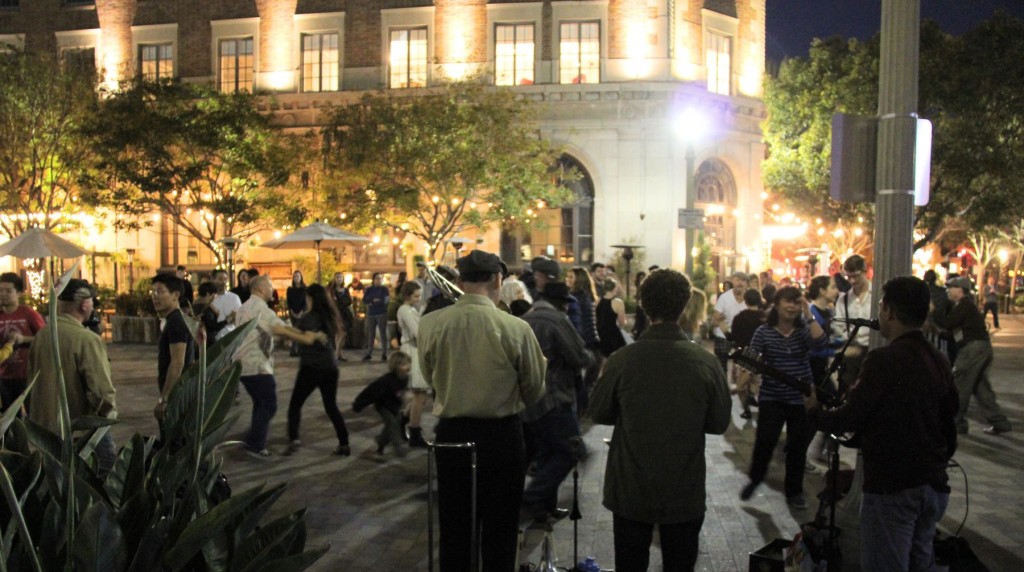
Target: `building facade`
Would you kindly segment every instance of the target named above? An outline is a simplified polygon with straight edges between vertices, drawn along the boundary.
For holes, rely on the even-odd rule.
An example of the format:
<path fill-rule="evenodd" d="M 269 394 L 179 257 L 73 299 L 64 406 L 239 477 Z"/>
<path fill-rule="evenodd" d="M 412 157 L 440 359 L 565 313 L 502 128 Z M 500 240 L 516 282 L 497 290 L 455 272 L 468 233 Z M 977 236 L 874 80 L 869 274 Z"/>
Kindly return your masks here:
<path fill-rule="evenodd" d="M 58 53 L 68 65 L 94 66 L 104 86 L 115 88 L 124 78 L 138 76 L 208 83 L 226 91 L 242 89 L 274 94 L 262 104 L 278 125 L 296 131 L 317 128 L 324 106 L 357 100 L 366 90 L 385 90 L 397 94 L 466 78 L 512 89 L 540 106 L 539 133 L 566 150 L 562 161 L 578 168 L 583 178 L 573 184 L 579 201 L 545 212 L 546 227 L 523 236 L 510 236 L 492 228 L 470 238 L 516 262 L 544 253 L 571 265 L 611 259 L 618 243 L 644 246 L 645 263 L 682 268 L 689 245 L 680 226 L 681 208 L 703 209 L 704 232 L 720 271 L 759 270 L 763 263 L 760 235 L 763 190 L 760 165 L 765 153 L 760 124 L 766 114 L 761 100 L 765 63 L 765 0 L 247 0 L 0 0 L 0 45 Z M 155 247 L 134 246 L 161 254 L 154 267 L 192 261 L 194 245 L 163 223 Z M 264 248 L 241 255 L 254 262 L 279 255 Z M 397 257 L 386 254 L 379 258 L 393 264 Z"/>

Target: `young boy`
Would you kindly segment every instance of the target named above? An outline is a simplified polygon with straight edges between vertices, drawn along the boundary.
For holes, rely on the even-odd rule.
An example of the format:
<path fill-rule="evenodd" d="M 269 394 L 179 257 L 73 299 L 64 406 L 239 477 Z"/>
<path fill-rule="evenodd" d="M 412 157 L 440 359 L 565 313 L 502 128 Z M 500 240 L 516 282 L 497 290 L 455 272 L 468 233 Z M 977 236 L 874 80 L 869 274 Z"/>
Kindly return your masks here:
<path fill-rule="evenodd" d="M 375 438 L 378 445 L 376 455 L 383 455 L 387 443 L 394 444 L 396 456 L 403 457 L 406 453 L 406 447 L 402 439 L 399 418 L 399 412 L 402 406 L 402 397 L 407 388 L 412 364 L 410 356 L 402 351 L 393 351 L 388 358 L 389 372 L 371 383 L 360 392 L 353 403 L 353 411 L 358 412 L 370 405 L 375 407 L 383 422 L 382 432 Z"/>

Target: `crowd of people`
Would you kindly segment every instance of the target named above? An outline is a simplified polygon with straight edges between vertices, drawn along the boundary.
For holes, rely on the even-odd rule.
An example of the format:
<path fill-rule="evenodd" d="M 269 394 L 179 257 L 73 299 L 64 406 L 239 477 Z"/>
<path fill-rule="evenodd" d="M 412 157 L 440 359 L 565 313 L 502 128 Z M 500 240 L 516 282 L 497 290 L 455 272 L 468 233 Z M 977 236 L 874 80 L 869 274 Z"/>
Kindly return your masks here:
<path fill-rule="evenodd" d="M 713 303 L 680 272 L 653 267 L 636 281 L 637 315 L 629 330 L 622 286 L 605 264 L 565 269 L 553 259 L 536 256 L 517 277 L 497 255 L 474 249 L 451 267 L 418 267 L 417 277 L 386 286 L 379 272 L 365 288 L 337 273 L 327 286 L 306 283 L 296 271 L 284 299 L 287 322 L 274 309 L 280 302 L 269 277 L 251 269 L 239 271 L 234 289 L 225 270 L 216 270 L 194 290 L 182 267 L 152 278 L 151 298 L 162 323 L 158 347 L 155 417 L 158 423 L 184 368 L 196 358 L 197 343 L 211 344 L 250 321 L 256 323 L 234 354 L 253 408 L 243 448 L 257 460 L 272 457 L 267 434 L 277 408 L 274 340 L 284 337 L 300 364 L 287 411 L 287 455 L 301 452 L 301 412 L 309 396 L 317 390 L 338 441 L 334 454 L 352 455 L 346 423 L 337 401 L 339 363 L 355 322 L 352 288 L 359 288 L 365 311 L 365 362 L 378 346 L 388 371 L 365 387 L 351 406 L 357 412 L 372 406 L 382 421 L 375 453 L 405 457 L 409 447 L 428 447 L 422 416 L 432 397 L 437 449 L 441 569 L 471 570 L 469 457 L 459 443 L 475 443 L 480 560 L 486 570 L 513 570 L 517 532 L 524 519 L 545 529 L 569 515 L 558 499 L 559 486 L 587 451 L 580 436 L 583 421 L 614 426 L 605 475 L 604 504 L 613 514 L 616 570 L 646 570 L 654 526 L 659 528 L 665 570 L 693 569 L 705 510 L 705 434 L 722 434 L 731 422 L 731 394 L 739 399 L 740 418 L 755 426 L 754 447 L 741 500 L 749 500 L 764 481 L 784 427 L 786 432 L 784 493 L 788 504 L 798 510 L 809 506 L 803 482 L 811 461 L 824 461 L 825 435 L 854 430 L 860 434 L 865 467 L 862 560 L 872 570 L 907 569 L 932 559 L 929 539 L 949 500 L 944 468 L 968 428 L 967 407 L 973 395 L 989 419 L 984 432 L 995 436 L 1013 429 L 999 406 L 987 374 L 993 361 L 990 335 L 969 278 L 950 275 L 942 289 L 933 271 L 921 279 L 901 276 L 884 283 L 876 313 L 865 259 L 855 254 L 844 261 L 841 273 L 811 278 L 806 289 L 767 276 L 733 272 Z M 57 353 L 63 363 L 74 363 L 67 400 L 72 419 L 82 415 L 117 416 L 116 396 L 103 341 L 83 326 L 94 313 L 95 289 L 84 280 L 72 279 L 57 298 L 59 320 L 52 325 L 18 299 L 25 286 L 15 273 L 0 274 L 0 397 L 6 410 L 24 392 L 27 378 L 40 377 L 25 410 L 33 421 L 59 432 L 57 384 L 48 365 Z M 753 349 L 770 369 L 761 374 L 733 366 L 728 358 L 737 347 Z M 112 467 L 115 446 L 108 433 L 95 449 L 101 470 Z M 869 352 L 872 327 L 890 344 Z M 55 349 L 45 331 L 58 329 L 62 346 Z M 705 326 L 713 348 L 710 353 L 699 344 Z M 188 326 L 187 314 L 201 323 L 199 336 Z M 893 507 L 909 504 L 916 508 L 897 516 Z"/>

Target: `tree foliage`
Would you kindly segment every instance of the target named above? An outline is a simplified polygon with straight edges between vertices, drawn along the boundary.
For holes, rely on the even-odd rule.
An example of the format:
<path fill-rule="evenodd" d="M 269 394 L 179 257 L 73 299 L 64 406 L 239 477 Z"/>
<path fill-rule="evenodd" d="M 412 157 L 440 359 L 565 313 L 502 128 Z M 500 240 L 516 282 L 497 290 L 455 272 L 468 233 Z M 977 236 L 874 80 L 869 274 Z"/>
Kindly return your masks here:
<path fill-rule="evenodd" d="M 79 211 L 78 184 L 91 153 L 89 145 L 79 137 L 77 131 L 96 97 L 91 79 L 80 74 L 65 71 L 57 60 L 52 57 L 15 51 L 0 56 L 0 209 L 6 216 L 0 218 L 0 231 L 12 237 L 33 226 L 49 229 L 72 222 L 61 215 Z"/>
<path fill-rule="evenodd" d="M 254 97 L 246 93 L 225 94 L 202 86 L 163 81 L 137 83 L 99 103 L 86 132 L 101 156 L 90 200 L 117 204 L 125 225 L 139 224 L 141 214 L 157 209 L 172 216 L 178 225 L 220 257 L 216 241 L 225 236 L 245 238 L 278 222 L 295 224 L 305 218 L 299 203 L 284 198 L 299 144 L 272 127 L 267 117 L 257 111 Z"/>
<path fill-rule="evenodd" d="M 445 240 L 470 227 L 483 227 L 496 222 L 510 224 L 534 222 L 537 206 L 558 205 L 571 200 L 571 193 L 558 183 L 575 175 L 553 171 L 560 153 L 540 137 L 533 125 L 530 104 L 507 91 L 463 83 L 444 86 L 428 93 L 409 96 L 367 95 L 357 104 L 331 109 L 325 135 L 332 142 L 326 156 L 327 172 L 324 179 L 331 207 L 345 212 L 351 222 L 362 229 L 396 227 L 426 242 L 430 258 L 442 253 Z"/>
<path fill-rule="evenodd" d="M 939 237 L 953 219 L 972 227 L 1010 222 L 1024 215 L 1024 172 L 1024 47 L 1017 38 L 1024 34 L 1024 20 L 998 14 L 958 38 L 944 33 L 932 21 L 921 24 L 919 116 L 932 120 L 934 129 L 930 204 L 917 210 L 917 227 L 922 237 L 918 247 Z M 763 127 L 770 154 L 764 165 L 765 185 L 803 212 L 831 220 L 859 214 L 870 220 L 872 205 L 837 204 L 829 198 L 830 171 L 831 117 L 835 111 L 874 116 L 877 112 L 879 38 L 864 42 L 834 38 L 814 41 L 807 58 L 788 59 L 765 88 L 768 117 Z"/>

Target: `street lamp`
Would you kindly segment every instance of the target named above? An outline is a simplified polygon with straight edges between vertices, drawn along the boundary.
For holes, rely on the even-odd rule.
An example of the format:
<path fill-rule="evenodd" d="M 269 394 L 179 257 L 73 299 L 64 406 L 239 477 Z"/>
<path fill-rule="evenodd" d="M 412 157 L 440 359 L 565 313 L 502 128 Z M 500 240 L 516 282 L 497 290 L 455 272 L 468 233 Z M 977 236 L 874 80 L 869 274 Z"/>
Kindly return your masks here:
<path fill-rule="evenodd" d="M 134 292 L 134 269 L 133 265 L 134 261 L 134 256 L 137 250 L 133 248 L 127 248 L 126 251 L 128 258 L 129 292 Z"/>
<path fill-rule="evenodd" d="M 224 247 L 227 263 L 227 268 L 229 279 L 229 287 L 233 289 L 235 277 L 233 269 L 233 258 L 235 250 L 242 240 L 232 236 L 228 236 L 216 241 Z"/>
<path fill-rule="evenodd" d="M 686 108 L 678 120 L 678 126 L 680 137 L 686 144 L 685 162 L 686 172 L 685 216 L 681 218 L 680 225 L 685 229 L 685 271 L 688 276 L 693 276 L 696 239 L 696 231 L 703 228 L 703 213 L 698 213 L 695 208 L 696 196 L 696 169 L 695 164 L 696 156 L 695 145 L 705 134 L 708 128 L 706 119 L 702 112 L 694 108 Z"/>
<path fill-rule="evenodd" d="M 634 257 L 634 249 L 638 249 L 643 248 L 643 246 L 637 245 L 627 245 L 621 244 L 619 245 L 612 245 L 612 248 L 618 248 L 623 250 L 621 256 L 626 264 L 626 283 L 625 288 L 626 294 L 626 298 L 629 298 L 631 266 L 631 262 Z"/>

